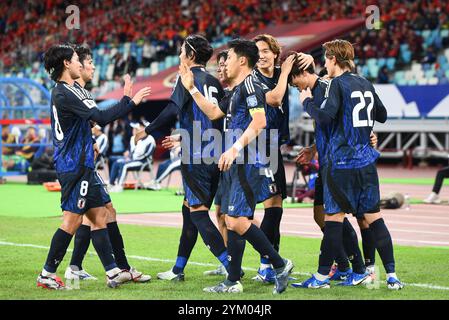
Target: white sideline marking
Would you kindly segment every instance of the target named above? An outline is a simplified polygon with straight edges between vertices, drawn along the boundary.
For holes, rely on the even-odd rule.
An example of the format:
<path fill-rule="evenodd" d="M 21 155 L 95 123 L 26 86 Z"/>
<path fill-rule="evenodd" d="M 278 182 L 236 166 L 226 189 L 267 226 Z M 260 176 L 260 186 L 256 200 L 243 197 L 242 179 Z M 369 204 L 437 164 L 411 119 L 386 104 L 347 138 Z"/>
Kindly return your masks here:
<path fill-rule="evenodd" d="M 439 286 L 430 284 L 410 283 L 403 283 L 410 286 L 428 289 L 449 291 L 449 287 Z M 0 241 L 0 245 L 6 246 L 23 247 L 35 248 L 40 249 L 44 249 L 48 250 L 49 248 L 48 246 L 44 246 L 31 244 L 24 244 Z M 175 260 L 167 259 L 163 259 L 132 255 L 127 256 L 136 260 L 151 261 L 171 263 L 175 263 Z M 218 266 L 216 264 L 208 263 L 204 263 L 189 261 L 188 263 L 192 265 L 214 267 Z M 293 272 L 292 275 L 310 276 L 312 273 L 297 272 Z M 248 271 L 258 271 L 254 268 L 245 267 L 241 268 Z M 96 253 L 88 251 L 88 253 L 93 255 L 97 255 Z M 68 249 L 67 252 L 72 252 L 72 249 Z"/>
<path fill-rule="evenodd" d="M 439 290 L 449 290 L 449 287 L 445 287 L 432 285 L 426 284 L 416 284 L 413 283 L 409 284 L 406 285 L 410 286 L 419 287 L 423 288 Z"/>

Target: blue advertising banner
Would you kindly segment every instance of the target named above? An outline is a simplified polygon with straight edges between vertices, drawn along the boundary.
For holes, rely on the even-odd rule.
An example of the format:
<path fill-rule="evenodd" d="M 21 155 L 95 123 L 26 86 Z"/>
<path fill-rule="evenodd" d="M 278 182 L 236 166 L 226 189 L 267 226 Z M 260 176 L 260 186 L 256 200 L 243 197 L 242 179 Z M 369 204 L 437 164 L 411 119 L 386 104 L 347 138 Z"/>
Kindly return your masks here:
<path fill-rule="evenodd" d="M 379 85 L 374 85 L 378 95 L 386 107 L 388 112 L 388 117 L 394 119 L 414 119 L 418 118 L 435 119 L 449 119 L 449 85 L 399 86 L 392 84 Z M 295 88 L 290 88 L 290 104 L 291 120 L 296 121 L 303 111 L 302 105 L 299 100 L 299 92 Z"/>

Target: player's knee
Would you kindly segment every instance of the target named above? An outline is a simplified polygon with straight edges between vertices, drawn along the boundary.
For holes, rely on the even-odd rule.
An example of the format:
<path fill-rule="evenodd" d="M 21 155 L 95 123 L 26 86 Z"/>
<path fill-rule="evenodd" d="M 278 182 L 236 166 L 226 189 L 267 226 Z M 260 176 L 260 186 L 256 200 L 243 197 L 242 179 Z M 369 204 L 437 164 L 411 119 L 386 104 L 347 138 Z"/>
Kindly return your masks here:
<path fill-rule="evenodd" d="M 89 219 L 92 223 L 91 228 L 92 230 L 96 230 L 106 228 L 107 221 L 108 215 L 107 211 L 105 207 L 99 207 L 101 208 L 90 209 L 87 214 Z"/>
<path fill-rule="evenodd" d="M 72 235 L 74 235 L 81 224 L 83 220 L 83 216 L 81 215 L 70 213 L 66 213 L 68 214 L 64 214 L 64 218 L 60 228 L 66 232 Z"/>
<path fill-rule="evenodd" d="M 109 223 L 116 222 L 117 220 L 116 215 L 116 211 L 112 204 L 113 203 L 109 203 L 105 205 L 107 212 L 107 223 Z"/>
<path fill-rule="evenodd" d="M 82 224 L 87 226 L 91 226 L 92 224 L 92 223 L 86 215 L 84 215 L 82 219 Z"/>
<path fill-rule="evenodd" d="M 339 222 L 343 223 L 344 217 L 345 217 L 344 213 L 337 213 L 335 214 L 326 214 L 324 218 L 324 220 L 325 222 L 330 221 Z"/>
<path fill-rule="evenodd" d="M 370 228 L 369 227 L 369 225 L 367 221 L 363 218 L 364 219 L 357 219 L 357 222 L 361 230 L 366 229 Z"/>
<path fill-rule="evenodd" d="M 316 223 L 321 229 L 324 228 L 324 214 L 322 206 L 314 206 L 314 220 Z"/>
<path fill-rule="evenodd" d="M 242 217 L 238 218 L 237 218 L 226 216 L 226 225 L 228 230 L 231 230 L 239 234 L 239 235 L 243 235 L 248 229 L 250 227 L 251 223 L 248 219 Z"/>
<path fill-rule="evenodd" d="M 188 207 L 190 208 L 190 212 L 201 211 L 209 211 L 209 208 L 204 205 L 200 204 L 201 205 L 196 205 Z"/>
<path fill-rule="evenodd" d="M 282 207 L 282 198 L 280 195 L 276 195 L 264 201 L 263 203 L 265 210 L 266 208 L 277 207 Z"/>
<path fill-rule="evenodd" d="M 227 228 L 227 229 L 232 231 L 237 232 L 238 226 L 238 219 L 227 216 L 225 218 L 225 224 Z"/>
<path fill-rule="evenodd" d="M 216 215 L 218 225 L 221 227 L 226 227 L 226 225 L 225 216 L 222 214 L 218 214 L 217 212 L 217 217 Z"/>
<path fill-rule="evenodd" d="M 378 213 L 365 214 L 364 219 L 366 223 L 368 226 L 375 222 L 376 221 L 382 218 L 381 214 L 380 212 L 376 212 Z"/>

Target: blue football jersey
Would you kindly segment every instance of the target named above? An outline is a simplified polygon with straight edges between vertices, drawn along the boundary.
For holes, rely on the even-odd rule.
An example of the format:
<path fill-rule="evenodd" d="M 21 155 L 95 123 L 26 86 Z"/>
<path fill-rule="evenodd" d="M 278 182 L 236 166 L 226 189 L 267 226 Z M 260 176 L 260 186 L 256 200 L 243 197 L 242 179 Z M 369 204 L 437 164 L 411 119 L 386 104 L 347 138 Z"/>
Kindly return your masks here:
<path fill-rule="evenodd" d="M 279 130 L 278 141 L 279 145 L 281 145 L 289 142 L 290 138 L 289 123 L 289 102 L 288 85 L 286 91 L 282 100 L 282 104 L 278 107 L 274 107 L 267 104 L 266 109 L 267 126 L 266 129 L 275 129 Z M 274 74 L 272 78 L 267 77 L 262 74 L 258 69 L 254 69 L 253 76 L 260 82 L 265 93 L 266 93 L 274 89 L 278 83 L 281 72 L 281 68 L 277 65 L 274 70 Z"/>
<path fill-rule="evenodd" d="M 327 162 L 327 146 L 330 136 L 330 126 L 323 127 L 314 121 L 315 131 L 315 143 L 318 154 L 318 157 L 320 166 L 325 166 Z M 327 80 L 318 78 L 312 90 L 313 97 L 312 101 L 314 105 L 320 108 L 325 100 L 325 96 L 329 82 Z"/>
<path fill-rule="evenodd" d="M 212 150 L 207 156 L 214 157 L 219 157 L 213 151 L 214 149 L 212 145 L 215 141 L 213 137 L 207 138 L 205 134 L 206 130 L 211 129 L 222 130 L 223 124 L 223 120 L 212 121 L 204 114 L 189 93 L 183 86 L 178 76 L 175 87 L 170 99 L 179 109 L 179 114 L 180 128 L 186 130 L 190 138 L 187 145 L 184 139 L 182 141 L 182 150 L 189 150 L 189 158 L 192 163 L 196 163 L 198 160 L 203 158 L 203 149 Z M 217 105 L 219 101 L 223 98 L 224 94 L 223 88 L 218 80 L 207 72 L 204 67 L 191 67 L 193 73 L 195 86 L 203 95 L 208 100 Z M 198 138 L 201 140 L 193 142 Z"/>
<path fill-rule="evenodd" d="M 229 147 L 239 139 L 239 138 L 248 127 L 252 120 L 250 110 L 259 108 L 266 109 L 265 93 L 263 91 L 261 83 L 252 75 L 248 75 L 240 84 L 234 87 L 227 110 L 225 125 L 225 131 L 226 145 Z M 249 148 L 246 146 L 244 150 L 245 158 L 245 162 L 249 159 L 253 159 L 255 162 L 253 164 L 259 167 L 265 166 L 267 164 L 266 155 L 259 152 L 258 148 Z M 220 108 L 224 111 L 223 107 Z"/>
<path fill-rule="evenodd" d="M 58 82 L 52 91 L 51 98 L 51 121 L 54 151 L 54 162 L 57 173 L 72 172 L 83 166 L 94 169 L 94 158 L 92 134 L 89 119 L 97 105 L 89 93 L 76 84 L 72 86 L 64 82 Z"/>
<path fill-rule="evenodd" d="M 346 72 L 340 76 L 335 78 L 330 81 L 326 94 L 326 98 L 325 102 L 320 109 L 333 119 L 330 130 L 330 136 L 327 153 L 332 163 L 333 167 L 341 169 L 354 169 L 364 167 L 376 161 L 379 156 L 379 152 L 370 146 L 370 135 L 374 125 L 374 121 L 385 122 L 387 113 L 385 107 L 377 95 L 373 86 L 369 81 L 358 75 Z"/>

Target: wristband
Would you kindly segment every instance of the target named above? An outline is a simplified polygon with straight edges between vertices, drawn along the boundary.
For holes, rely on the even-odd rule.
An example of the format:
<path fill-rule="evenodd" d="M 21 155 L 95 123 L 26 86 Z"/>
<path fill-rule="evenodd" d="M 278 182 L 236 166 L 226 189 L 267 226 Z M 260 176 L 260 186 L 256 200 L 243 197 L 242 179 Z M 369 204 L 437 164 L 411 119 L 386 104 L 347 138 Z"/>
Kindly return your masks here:
<path fill-rule="evenodd" d="M 233 145 L 233 146 L 239 153 L 243 148 L 243 147 L 241 143 L 237 140 Z"/>
<path fill-rule="evenodd" d="M 189 92 L 191 95 L 195 95 L 194 94 L 199 92 L 199 90 L 194 86 L 193 88 L 189 90 Z"/>

